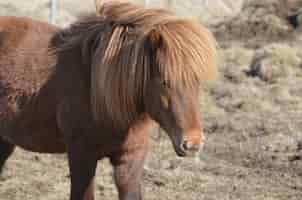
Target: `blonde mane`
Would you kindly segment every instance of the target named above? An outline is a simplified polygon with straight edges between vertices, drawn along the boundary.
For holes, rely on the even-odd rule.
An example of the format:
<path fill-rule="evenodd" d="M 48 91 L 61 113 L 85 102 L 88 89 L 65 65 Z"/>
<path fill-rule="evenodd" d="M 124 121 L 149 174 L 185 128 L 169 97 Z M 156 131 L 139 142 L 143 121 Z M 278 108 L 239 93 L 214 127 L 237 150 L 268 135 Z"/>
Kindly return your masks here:
<path fill-rule="evenodd" d="M 67 38 L 61 48 L 66 49 L 81 43 L 83 55 L 88 55 L 92 58 L 91 69 L 91 104 L 95 119 L 99 122 L 106 123 L 111 126 L 126 127 L 135 119 L 140 111 L 139 108 L 143 106 L 143 99 L 147 82 L 149 80 L 152 70 L 158 71 L 162 80 L 168 81 L 173 88 L 179 85 L 186 87 L 194 87 L 199 84 L 204 80 L 214 79 L 216 72 L 216 44 L 210 32 L 204 27 L 198 23 L 191 21 L 179 18 L 167 11 L 160 9 L 150 9 L 129 3 L 116 3 L 114 2 L 104 3 L 100 9 L 99 16 L 87 18 L 76 23 L 66 30 L 62 32 L 61 37 Z M 108 117 L 113 120 L 108 122 Z"/>

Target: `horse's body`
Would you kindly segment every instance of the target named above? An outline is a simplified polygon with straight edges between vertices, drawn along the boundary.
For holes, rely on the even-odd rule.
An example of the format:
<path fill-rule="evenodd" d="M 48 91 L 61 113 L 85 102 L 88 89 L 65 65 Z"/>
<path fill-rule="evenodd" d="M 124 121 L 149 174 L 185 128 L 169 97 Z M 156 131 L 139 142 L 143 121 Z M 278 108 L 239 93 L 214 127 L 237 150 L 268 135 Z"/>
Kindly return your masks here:
<path fill-rule="evenodd" d="M 109 157 L 114 168 L 116 183 L 121 200 L 138 200 L 142 199 L 139 184 L 142 172 L 142 166 L 148 147 L 149 134 L 154 120 L 158 122 L 169 134 L 177 154 L 183 156 L 198 151 L 203 141 L 202 128 L 199 121 L 198 112 L 197 92 L 199 80 L 211 75 L 215 71 L 214 62 L 214 48 L 209 34 L 205 29 L 193 26 L 186 21 L 178 21 L 171 15 L 161 10 L 149 10 L 125 3 L 126 4 L 109 4 L 104 8 L 102 16 L 87 19 L 76 24 L 65 30 L 43 23 L 24 18 L 0 17 L 0 171 L 16 145 L 27 150 L 44 153 L 60 153 L 67 152 L 71 174 L 71 200 L 93 200 L 93 179 L 98 159 Z M 172 41 L 169 30 L 169 22 L 179 24 L 173 36 L 185 39 Z M 163 65 L 175 65 L 177 60 L 181 66 L 185 62 L 194 67 L 188 69 L 168 67 Z M 176 48 L 186 44 L 194 50 L 185 49 L 178 55 L 172 53 L 182 51 L 170 49 L 174 44 Z M 196 40 L 194 44 L 182 34 L 177 35 L 177 31 L 183 31 L 189 34 Z M 206 65 L 200 71 L 194 64 Z M 190 61 L 190 56 L 196 56 L 196 61 Z M 197 35 L 204 38 L 195 38 Z"/>
<path fill-rule="evenodd" d="M 55 59 L 48 55 L 48 44 L 51 37 L 57 29 L 49 25 L 27 19 L 23 19 L 12 17 L 0 17 L 0 60 L 0 103 L 1 136 L 26 149 L 39 152 L 62 152 L 66 149 L 63 144 L 63 139 L 57 128 L 56 121 L 55 99 L 59 91 L 47 89 L 45 85 L 54 70 L 54 66 Z"/>

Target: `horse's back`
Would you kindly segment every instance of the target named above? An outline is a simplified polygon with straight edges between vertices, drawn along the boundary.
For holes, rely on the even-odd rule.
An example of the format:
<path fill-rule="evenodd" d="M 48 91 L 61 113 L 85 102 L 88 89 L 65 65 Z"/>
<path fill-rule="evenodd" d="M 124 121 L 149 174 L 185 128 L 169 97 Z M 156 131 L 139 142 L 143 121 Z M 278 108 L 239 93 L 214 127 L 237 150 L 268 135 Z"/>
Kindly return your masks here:
<path fill-rule="evenodd" d="M 12 49 L 16 48 L 18 44 L 24 37 L 29 27 L 29 23 L 25 20 L 21 18 L 5 16 L 1 16 L 0 19 L 0 43 L 1 57 L 2 55 L 7 53 L 10 49 Z"/>
<path fill-rule="evenodd" d="M 48 52 L 48 44 L 50 39 L 56 28 L 45 23 L 32 20 L 27 18 L 11 17 L 0 17 L 0 105 L 0 120 L 3 113 L 1 110 L 6 106 L 2 104 L 8 105 L 7 100 L 14 101 L 20 96 L 24 96 L 31 95 L 39 90 L 49 73 L 49 68 L 51 63 L 51 59 Z"/>
<path fill-rule="evenodd" d="M 54 70 L 56 59 L 49 52 L 49 45 L 51 38 L 58 28 L 43 22 L 36 21 L 28 18 L 10 17 L 0 17 L 0 136 L 6 137 L 11 139 L 8 132 L 11 131 L 11 123 L 20 130 L 24 130 L 24 133 L 12 133 L 20 138 L 17 139 L 26 145 L 35 139 L 40 140 L 44 136 L 40 131 L 46 129 L 51 132 L 56 132 L 56 127 L 53 121 L 53 111 L 47 106 L 54 102 L 52 98 L 43 98 L 37 102 L 37 96 L 42 96 L 40 95 L 42 88 L 46 85 L 49 78 Z M 26 130 L 32 130 L 31 133 Z M 30 137 L 25 135 L 31 134 Z M 48 129 L 48 125 L 52 127 Z M 43 96 L 49 96 L 47 94 Z M 4 130 L 8 130 L 6 133 Z"/>
<path fill-rule="evenodd" d="M 24 40 L 29 38 L 34 42 L 38 40 L 40 40 L 47 37 L 57 28 L 46 23 L 30 19 L 31 18 L 27 18 L 8 16 L 1 16 L 0 19 L 0 46 L 1 52 L 0 50 L 0 54 L 7 53 L 20 45 L 20 43 L 25 42 Z M 33 46 L 40 45 L 37 43 L 32 43 Z"/>
<path fill-rule="evenodd" d="M 9 17 L 0 17 L 0 81 L 6 80 L 10 81 L 9 79 L 13 77 L 14 81 L 10 84 L 17 86 L 18 79 L 20 76 L 24 80 L 20 87 L 24 88 L 24 81 L 31 82 L 30 80 L 25 80 L 34 76 L 42 70 L 46 68 L 48 63 L 50 60 L 48 50 L 48 44 L 52 35 L 57 28 L 48 24 L 27 18 Z"/>

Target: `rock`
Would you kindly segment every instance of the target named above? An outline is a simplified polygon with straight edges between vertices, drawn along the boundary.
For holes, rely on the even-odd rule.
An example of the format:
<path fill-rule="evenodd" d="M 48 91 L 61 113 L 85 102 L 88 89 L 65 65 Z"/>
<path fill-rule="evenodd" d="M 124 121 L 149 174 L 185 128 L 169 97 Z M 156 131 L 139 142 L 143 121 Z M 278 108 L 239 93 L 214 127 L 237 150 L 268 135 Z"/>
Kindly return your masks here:
<path fill-rule="evenodd" d="M 267 46 L 256 51 L 253 59 L 250 66 L 250 70 L 247 75 L 254 76 L 258 76 L 261 80 L 272 83 L 277 81 L 280 78 L 289 76 L 294 69 L 299 67 L 302 61 L 298 54 L 299 50 L 291 47 L 287 45 L 275 43 Z"/>
<path fill-rule="evenodd" d="M 237 1 L 229 0 L 196 0 L 194 1 L 193 1 L 193 5 L 200 5 L 198 6 L 194 6 L 195 9 L 199 9 L 201 14 L 198 15 L 200 15 L 199 19 L 206 24 L 211 25 L 223 22 L 236 16 L 241 12 L 245 0 L 235 0 Z M 195 3 L 194 2 L 199 2 L 199 4 Z"/>
<path fill-rule="evenodd" d="M 275 40 L 286 37 L 291 33 L 291 28 L 283 17 L 284 16 L 281 11 L 282 9 L 279 0 L 269 0 L 265 1 L 261 0 L 254 0 L 252 1 L 247 1 L 244 5 L 242 10 L 238 16 L 218 25 L 214 29 L 215 35 L 223 40 L 234 39 L 241 39 L 252 38 L 252 37 L 260 39 L 267 42 Z"/>
<path fill-rule="evenodd" d="M 254 51 L 250 49 L 245 48 L 239 45 L 233 45 L 224 50 L 219 52 L 219 54 L 223 59 L 224 63 L 231 63 L 234 65 L 249 65 L 252 59 Z"/>
<path fill-rule="evenodd" d="M 302 1 L 300 0 L 278 0 L 281 2 L 280 5 L 280 7 L 281 5 L 284 11 L 284 14 L 288 16 L 289 15 L 293 15 L 291 14 L 297 13 L 302 6 Z"/>
<path fill-rule="evenodd" d="M 302 4 L 300 9 L 299 9 L 295 12 L 291 14 L 289 14 L 286 18 L 287 20 L 295 29 L 300 27 L 301 25 L 302 27 Z"/>

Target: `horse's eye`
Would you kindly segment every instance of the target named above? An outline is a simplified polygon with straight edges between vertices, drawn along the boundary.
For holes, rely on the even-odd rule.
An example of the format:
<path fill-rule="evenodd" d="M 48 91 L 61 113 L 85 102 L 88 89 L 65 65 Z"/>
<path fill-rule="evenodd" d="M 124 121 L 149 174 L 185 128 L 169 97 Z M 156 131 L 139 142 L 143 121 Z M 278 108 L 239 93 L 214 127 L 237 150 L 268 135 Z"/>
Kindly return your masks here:
<path fill-rule="evenodd" d="M 169 85 L 168 81 L 164 80 L 162 80 L 161 83 L 164 87 L 169 87 Z"/>

